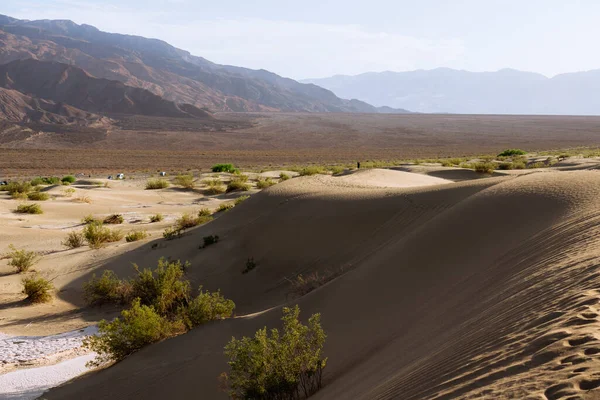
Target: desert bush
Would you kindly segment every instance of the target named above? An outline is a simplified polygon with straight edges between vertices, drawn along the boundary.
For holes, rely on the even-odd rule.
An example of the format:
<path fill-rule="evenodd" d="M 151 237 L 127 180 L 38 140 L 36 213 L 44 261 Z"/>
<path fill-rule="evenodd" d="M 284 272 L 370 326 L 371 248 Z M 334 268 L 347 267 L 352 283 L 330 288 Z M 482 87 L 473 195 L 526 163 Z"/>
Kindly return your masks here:
<path fill-rule="evenodd" d="M 162 214 L 158 213 L 150 217 L 150 222 L 153 223 L 159 222 L 163 220 L 164 218 Z"/>
<path fill-rule="evenodd" d="M 117 304 L 128 304 L 131 300 L 131 285 L 129 282 L 120 280 L 113 271 L 105 270 L 99 278 L 94 274 L 91 280 L 84 284 L 84 298 L 88 305 Z"/>
<path fill-rule="evenodd" d="M 51 300 L 51 292 L 54 288 L 51 282 L 46 279 L 42 277 L 35 276 L 22 279 L 23 293 L 27 295 L 28 300 L 34 303 L 40 303 L 47 302 Z"/>
<path fill-rule="evenodd" d="M 527 163 L 526 168 L 530 169 L 545 168 L 546 166 L 546 164 L 542 162 L 534 162 L 529 164 L 528 165 Z"/>
<path fill-rule="evenodd" d="M 19 204 L 15 210 L 16 213 L 37 214 L 43 214 L 43 210 L 42 210 L 40 205 L 36 203 L 32 203 L 28 204 Z"/>
<path fill-rule="evenodd" d="M 146 184 L 145 190 L 150 190 L 163 189 L 169 187 L 169 183 L 167 180 L 163 179 L 149 179 Z"/>
<path fill-rule="evenodd" d="M 176 226 L 172 226 L 174 227 L 167 227 L 163 232 L 163 237 L 167 240 L 171 240 L 179 238 L 183 235 L 183 230 Z"/>
<path fill-rule="evenodd" d="M 68 185 L 72 184 L 76 182 L 76 178 L 75 177 L 71 175 L 66 175 L 68 176 L 64 176 L 61 180 L 62 183 Z"/>
<path fill-rule="evenodd" d="M 225 192 L 226 191 L 226 187 L 218 178 L 215 178 L 211 179 L 207 179 L 202 182 L 207 186 L 207 192 L 211 194 L 220 194 Z"/>
<path fill-rule="evenodd" d="M 212 215 L 212 212 L 207 208 L 203 208 L 199 210 L 198 215 L 200 217 L 208 217 Z"/>
<path fill-rule="evenodd" d="M 233 164 L 216 164 L 212 166 L 212 172 L 224 172 L 233 173 L 237 170 L 236 169 Z"/>
<path fill-rule="evenodd" d="M 126 235 L 125 238 L 126 242 L 133 242 L 145 239 L 149 236 L 147 232 L 143 230 L 134 230 Z"/>
<path fill-rule="evenodd" d="M 341 275 L 345 270 L 341 268 L 336 271 L 326 270 L 323 272 L 315 271 L 305 276 L 300 274 L 294 279 L 289 281 L 292 287 L 292 292 L 298 296 L 302 296 L 314 290 Z"/>
<path fill-rule="evenodd" d="M 48 193 L 41 192 L 37 191 L 35 191 L 27 194 L 27 198 L 30 200 L 35 201 L 44 201 L 49 200 L 50 197 Z"/>
<path fill-rule="evenodd" d="M 74 198 L 73 201 L 81 203 L 85 203 L 90 204 L 92 203 L 92 201 L 90 197 L 86 195 L 81 195 Z"/>
<path fill-rule="evenodd" d="M 158 314 L 152 306 L 142 305 L 139 299 L 135 299 L 130 309 L 121 311 L 121 317 L 109 322 L 102 320 L 98 325 L 98 334 L 87 337 L 83 342 L 83 347 L 97 353 L 96 358 L 87 365 L 91 366 L 98 366 L 111 361 L 118 361 L 149 344 L 154 343 L 171 335 L 173 328 L 173 324 Z"/>
<path fill-rule="evenodd" d="M 250 185 L 247 183 L 248 177 L 249 176 L 244 175 L 240 175 L 232 178 L 228 184 L 227 187 L 226 191 L 227 193 L 238 190 L 242 191 L 246 191 L 250 189 Z"/>
<path fill-rule="evenodd" d="M 70 249 L 78 248 L 84 245 L 85 240 L 83 234 L 79 232 L 70 232 L 62 243 L 64 246 Z"/>
<path fill-rule="evenodd" d="M 221 203 L 215 212 L 217 213 L 220 212 L 224 212 L 228 211 L 233 208 L 234 208 L 235 205 L 233 203 L 229 202 L 227 203 Z"/>
<path fill-rule="evenodd" d="M 257 182 L 257 188 L 262 189 L 263 189 L 267 188 L 276 184 L 277 183 L 270 178 L 265 178 L 267 179 L 259 179 Z"/>
<path fill-rule="evenodd" d="M 503 162 L 498 165 L 498 169 L 503 170 L 509 170 L 513 169 L 513 164 L 510 162 Z"/>
<path fill-rule="evenodd" d="M 231 300 L 224 298 L 219 291 L 211 293 L 202 291 L 202 287 L 200 287 L 198 296 L 189 302 L 189 306 L 180 308 L 179 314 L 188 329 L 192 328 L 210 321 L 224 319 L 231 317 L 235 308 L 235 303 Z"/>
<path fill-rule="evenodd" d="M 57 185 L 61 183 L 61 179 L 58 177 L 55 176 L 51 177 L 41 177 L 43 184 L 50 185 Z"/>
<path fill-rule="evenodd" d="M 250 198 L 250 196 L 246 195 L 242 196 L 241 196 L 234 200 L 234 206 L 236 206 L 240 204 Z"/>
<path fill-rule="evenodd" d="M 116 230 L 112 230 L 105 226 L 100 222 L 93 222 L 86 225 L 82 233 L 90 248 L 99 249 L 107 243 L 119 241 L 123 238 L 123 232 Z"/>
<path fill-rule="evenodd" d="M 62 191 L 63 195 L 66 197 L 73 197 L 71 196 L 75 193 L 75 189 L 73 188 L 64 188 Z"/>
<path fill-rule="evenodd" d="M 290 175 L 287 174 L 282 172 L 281 174 L 280 172 L 279 178 L 282 182 L 283 181 L 287 180 L 291 178 Z"/>
<path fill-rule="evenodd" d="M 523 155 L 527 154 L 527 152 L 523 150 L 519 149 L 507 149 L 497 155 L 499 156 L 503 156 L 507 157 L 514 156 Z"/>
<path fill-rule="evenodd" d="M 525 162 L 521 161 L 515 161 L 512 163 L 513 169 L 525 169 L 526 167 L 526 166 Z"/>
<path fill-rule="evenodd" d="M 318 166 L 308 166 L 299 171 L 300 176 L 307 176 L 319 174 L 323 174 L 326 172 L 325 171 L 322 167 Z"/>
<path fill-rule="evenodd" d="M 199 219 L 190 214 L 186 213 L 182 215 L 177 219 L 175 223 L 178 228 L 182 230 L 188 229 L 196 226 L 199 225 Z"/>
<path fill-rule="evenodd" d="M 195 180 L 193 176 L 191 175 L 177 175 L 174 179 L 174 183 L 186 189 L 194 189 L 195 187 Z"/>
<path fill-rule="evenodd" d="M 30 183 L 33 186 L 38 186 L 44 184 L 43 178 L 39 177 L 31 180 Z"/>
<path fill-rule="evenodd" d="M 12 243 L 9 247 L 9 252 L 3 255 L 6 258 L 10 259 L 8 265 L 16 268 L 18 273 L 25 272 L 36 263 L 39 259 L 37 253 L 33 251 L 29 251 L 22 249 L 17 249 Z"/>
<path fill-rule="evenodd" d="M 300 310 L 297 305 L 293 308 L 283 308 L 283 333 L 273 328 L 269 336 L 266 327 L 257 331 L 253 338 L 244 337 L 239 340 L 234 338 L 225 346 L 225 354 L 229 359 L 230 374 L 221 374 L 221 378 L 228 391 L 229 396 L 234 399 L 299 399 L 308 398 L 322 387 L 322 372 L 326 365 L 327 359 L 323 357 L 323 347 L 326 337 L 320 322 L 320 314 L 315 314 L 310 317 L 306 326 L 299 321 Z"/>
<path fill-rule="evenodd" d="M 12 181 L 14 182 L 9 182 L 7 186 L 6 184 L 5 190 L 11 195 L 18 194 L 26 194 L 32 190 L 33 188 L 30 182 L 22 182 Z"/>
<path fill-rule="evenodd" d="M 104 225 L 105 224 L 122 224 L 124 221 L 124 219 L 122 215 L 120 214 L 113 214 L 108 216 L 103 220 Z"/>
<path fill-rule="evenodd" d="M 241 272 L 244 274 L 248 273 L 249 272 L 257 267 L 257 265 L 253 258 L 254 257 L 249 257 L 246 262 L 245 269 Z"/>
<path fill-rule="evenodd" d="M 203 245 L 199 248 L 204 248 L 213 244 L 217 243 L 219 240 L 219 236 L 217 235 L 211 235 L 203 237 Z"/>
<path fill-rule="evenodd" d="M 493 173 L 495 169 L 495 165 L 494 163 L 486 162 L 480 162 L 473 164 L 473 168 L 476 172 L 489 174 Z"/>
<path fill-rule="evenodd" d="M 85 216 L 84 216 L 81 221 L 84 224 L 98 223 L 102 223 L 102 221 L 94 217 L 93 215 L 89 214 Z"/>

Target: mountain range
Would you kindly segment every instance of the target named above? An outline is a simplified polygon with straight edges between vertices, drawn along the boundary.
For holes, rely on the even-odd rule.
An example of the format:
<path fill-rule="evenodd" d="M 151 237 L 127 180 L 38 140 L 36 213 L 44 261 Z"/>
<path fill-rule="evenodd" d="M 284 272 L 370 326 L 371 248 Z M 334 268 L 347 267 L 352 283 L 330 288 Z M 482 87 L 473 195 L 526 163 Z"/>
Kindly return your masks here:
<path fill-rule="evenodd" d="M 301 80 L 305 83 L 313 83 L 333 91 L 336 95 L 356 98 L 377 106 L 386 106 L 410 109 L 415 112 L 430 113 L 492 114 L 549 114 L 572 115 L 600 115 L 600 70 L 562 74 L 549 78 L 541 74 L 505 69 L 494 72 L 473 72 L 443 68 L 431 70 L 420 70 L 408 72 L 371 72 L 353 76 L 338 75 L 329 78 Z"/>
<path fill-rule="evenodd" d="M 407 112 L 386 107 L 379 109 L 361 101 L 341 99 L 330 91 L 312 84 L 303 84 L 270 72 L 216 64 L 176 48 L 161 40 L 103 32 L 92 26 L 80 25 L 68 20 L 50 20 L 28 21 L 0 15 L 0 117 L 17 121 L 55 122 L 62 123 L 100 121 L 109 114 L 134 114 L 175 117 L 210 118 L 209 112 L 223 111 L 246 112 L 284 111 L 289 112 Z"/>

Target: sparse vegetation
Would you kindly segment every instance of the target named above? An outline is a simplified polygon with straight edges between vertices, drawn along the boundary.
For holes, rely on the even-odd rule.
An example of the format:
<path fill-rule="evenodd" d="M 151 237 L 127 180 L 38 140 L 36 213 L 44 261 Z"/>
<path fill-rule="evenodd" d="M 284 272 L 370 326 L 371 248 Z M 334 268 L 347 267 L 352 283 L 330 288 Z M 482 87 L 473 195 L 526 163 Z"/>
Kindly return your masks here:
<path fill-rule="evenodd" d="M 269 336 L 266 327 L 257 331 L 253 338 L 244 337 L 240 340 L 233 338 L 225 348 L 225 355 L 229 358 L 230 374 L 222 373 L 221 379 L 231 399 L 285 399 L 289 400 L 306 399 L 318 391 L 322 385 L 322 373 L 328 359 L 323 357 L 323 346 L 327 337 L 320 324 L 320 314 L 315 314 L 310 317 L 306 326 L 299 321 L 300 310 L 297 305 L 293 308 L 283 308 L 283 333 L 273 328 Z"/>
<path fill-rule="evenodd" d="M 279 178 L 282 182 L 283 181 L 287 180 L 291 178 L 290 175 L 287 174 L 282 172 L 281 174 L 280 172 Z"/>
<path fill-rule="evenodd" d="M 232 314 L 235 306 L 233 302 L 224 298 L 218 291 L 214 293 L 203 292 L 200 287 L 197 298 L 192 298 L 190 282 L 184 279 L 184 273 L 189 263 L 174 262 L 161 258 L 156 269 L 141 269 L 136 265 L 137 276 L 130 280 L 121 280 L 111 271 L 105 271 L 100 278 L 94 277 L 84 288 L 88 304 L 95 305 L 108 303 L 119 304 L 130 304 L 130 309 L 122 312 L 120 317 L 111 322 L 101 321 L 99 325 L 99 335 L 87 337 L 84 343 L 85 347 L 96 352 L 98 356 L 91 365 L 100 365 L 109 361 L 118 361 L 146 345 L 182 332 L 195 326 L 216 319 L 229 318 Z"/>
<path fill-rule="evenodd" d="M 9 252 L 3 256 L 10 259 L 8 265 L 16 268 L 17 272 L 20 273 L 28 271 L 39 259 L 37 253 L 33 251 L 29 251 L 22 249 L 17 249 L 12 243 L 9 247 Z"/>
<path fill-rule="evenodd" d="M 35 191 L 27 194 L 27 198 L 32 201 L 46 201 L 50 199 L 50 197 L 48 193 L 40 192 L 39 191 Z"/>
<path fill-rule="evenodd" d="M 174 179 L 174 183 L 186 189 L 194 189 L 195 187 L 195 180 L 193 176 L 191 175 L 177 175 Z"/>
<path fill-rule="evenodd" d="M 514 168 L 512 163 L 510 162 L 503 162 L 499 164 L 498 167 L 499 170 L 510 170 Z"/>
<path fill-rule="evenodd" d="M 325 169 L 323 167 L 317 166 L 309 166 L 304 168 L 299 171 L 300 176 L 309 176 L 318 174 L 322 174 L 326 173 Z"/>
<path fill-rule="evenodd" d="M 115 242 L 120 241 L 123 237 L 123 233 L 118 230 L 112 230 L 105 226 L 100 222 L 93 222 L 86 225 L 82 232 L 84 237 L 90 248 L 97 249 L 101 248 L 107 243 Z"/>
<path fill-rule="evenodd" d="M 72 184 L 76 182 L 76 178 L 75 177 L 71 175 L 66 175 L 68 176 L 64 176 L 61 180 L 62 184 L 67 185 L 68 185 Z"/>
<path fill-rule="evenodd" d="M 199 210 L 198 215 L 200 217 L 209 217 L 213 214 L 212 213 L 208 208 L 203 208 Z"/>
<path fill-rule="evenodd" d="M 490 174 L 494 172 L 496 164 L 489 162 L 478 162 L 474 164 L 473 163 L 473 168 L 476 172 Z"/>
<path fill-rule="evenodd" d="M 226 191 L 226 187 L 221 180 L 217 178 L 212 178 L 214 179 L 207 179 L 202 182 L 207 186 L 207 187 L 206 191 L 210 194 L 220 194 L 225 192 Z"/>
<path fill-rule="evenodd" d="M 163 220 L 164 218 L 162 214 L 158 213 L 156 214 L 151 216 L 150 218 L 150 222 L 153 223 L 159 222 Z"/>
<path fill-rule="evenodd" d="M 152 190 L 163 189 L 169 187 L 169 183 L 167 180 L 163 179 L 149 179 L 146 184 L 145 190 Z"/>
<path fill-rule="evenodd" d="M 330 168 L 329 166 L 329 171 L 331 171 L 332 175 L 340 174 L 346 170 L 346 168 L 342 166 L 331 166 Z"/>
<path fill-rule="evenodd" d="M 150 235 L 145 231 L 143 230 L 134 230 L 126 235 L 125 238 L 126 242 L 133 242 L 145 239 Z"/>
<path fill-rule="evenodd" d="M 163 237 L 167 240 L 171 240 L 179 238 L 183 235 L 183 230 L 176 226 L 172 226 L 174 227 L 166 227 L 163 233 Z"/>
<path fill-rule="evenodd" d="M 92 203 L 92 201 L 90 197 L 86 195 L 81 195 L 74 198 L 73 201 L 81 203 L 85 203 L 90 204 Z"/>
<path fill-rule="evenodd" d="M 238 190 L 243 191 L 247 191 L 250 189 L 250 185 L 247 183 L 248 177 L 249 176 L 243 175 L 239 175 L 234 177 L 233 177 L 228 184 L 227 187 L 226 191 L 227 193 Z"/>
<path fill-rule="evenodd" d="M 40 303 L 49 302 L 52 297 L 50 293 L 54 288 L 51 282 L 44 278 L 39 276 L 33 277 L 27 277 L 22 280 L 23 289 L 23 293 L 27 295 L 28 300 L 34 303 Z"/>
<path fill-rule="evenodd" d="M 53 176 L 55 177 L 41 177 L 35 178 L 31 181 L 31 185 L 33 186 L 46 185 L 56 185 L 61 183 L 61 179 L 58 177 Z"/>
<path fill-rule="evenodd" d="M 256 268 L 257 266 L 256 262 L 255 262 L 253 257 L 249 257 L 246 262 L 246 264 L 245 269 L 241 272 L 244 274 L 245 274 Z"/>
<path fill-rule="evenodd" d="M 62 191 L 63 195 L 66 197 L 72 197 L 75 192 L 75 189 L 73 188 L 64 188 Z"/>
<path fill-rule="evenodd" d="M 231 173 L 235 173 L 237 170 L 234 166 L 233 164 L 216 164 L 212 166 L 211 170 L 216 173 L 221 172 Z"/>
<path fill-rule="evenodd" d="M 124 221 L 124 219 L 122 215 L 120 214 L 113 214 L 108 216 L 103 220 L 104 225 L 105 224 L 122 224 Z"/>
<path fill-rule="evenodd" d="M 229 211 L 230 209 L 234 208 L 235 205 L 233 203 L 229 202 L 227 203 L 221 203 L 218 208 L 217 207 L 216 213 Z"/>
<path fill-rule="evenodd" d="M 98 223 L 102 223 L 102 221 L 94 217 L 93 215 L 89 214 L 85 216 L 84 216 L 81 221 L 84 224 Z"/>
<path fill-rule="evenodd" d="M 497 155 L 500 157 L 509 157 L 523 155 L 527 154 L 527 152 L 523 150 L 519 149 L 509 149 L 505 150 Z"/>
<path fill-rule="evenodd" d="M 322 273 L 315 271 L 305 276 L 301 274 L 294 279 L 289 281 L 292 286 L 292 292 L 298 296 L 303 296 L 341 275 L 345 271 L 341 268 L 336 271 L 327 270 Z"/>
<path fill-rule="evenodd" d="M 237 206 L 243 202 L 250 198 L 250 196 L 247 195 L 241 196 L 234 200 L 234 206 Z"/>
<path fill-rule="evenodd" d="M 196 217 L 190 214 L 186 213 L 176 220 L 176 225 L 178 229 L 183 230 L 188 229 L 207 222 L 213 218 L 210 216 L 203 216 L 199 215 Z"/>
<path fill-rule="evenodd" d="M 546 164 L 542 162 L 534 162 L 529 164 L 528 165 L 527 163 L 526 168 L 530 169 L 545 168 L 546 166 Z"/>
<path fill-rule="evenodd" d="M 80 232 L 70 232 L 62 243 L 64 246 L 70 249 L 78 248 L 84 245 L 85 241 L 83 234 Z"/>
<path fill-rule="evenodd" d="M 271 179 L 269 177 L 265 179 L 259 179 L 257 182 L 257 188 L 262 189 L 263 189 L 267 188 L 276 184 L 276 182 Z"/>
<path fill-rule="evenodd" d="M 521 161 L 513 161 L 512 165 L 513 167 L 513 169 L 525 169 L 526 167 L 526 166 L 525 162 Z"/>
<path fill-rule="evenodd" d="M 36 203 L 32 203 L 28 204 L 19 204 L 15 210 L 16 213 L 35 214 L 43 214 L 43 211 L 40 205 Z"/>
<path fill-rule="evenodd" d="M 14 182 L 9 182 L 5 187 L 5 189 L 11 196 L 16 197 L 13 195 L 25 195 L 33 189 L 33 188 L 30 182 L 22 182 L 12 181 Z"/>

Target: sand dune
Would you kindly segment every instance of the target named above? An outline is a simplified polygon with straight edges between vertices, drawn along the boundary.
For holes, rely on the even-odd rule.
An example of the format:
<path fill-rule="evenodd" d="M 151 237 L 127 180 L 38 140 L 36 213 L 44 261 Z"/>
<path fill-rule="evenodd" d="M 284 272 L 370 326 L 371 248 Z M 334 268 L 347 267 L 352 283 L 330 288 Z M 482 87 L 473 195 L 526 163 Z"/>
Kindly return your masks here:
<path fill-rule="evenodd" d="M 161 255 L 173 255 L 192 261 L 191 279 L 212 289 L 220 287 L 225 295 L 237 301 L 238 315 L 254 312 L 260 313 L 203 326 L 184 335 L 149 347 L 110 368 L 90 374 L 47 394 L 44 399 L 102 399 L 227 398 L 217 387 L 217 376 L 227 368 L 222 346 L 233 336 L 250 335 L 261 326 L 278 326 L 281 304 L 299 304 L 305 316 L 320 311 L 328 339 L 324 350 L 329 358 L 325 387 L 314 397 L 318 399 L 451 399 L 455 398 L 572 399 L 595 398 L 600 382 L 599 288 L 600 173 L 594 171 L 554 172 L 496 178 L 419 188 L 349 188 L 318 178 L 298 178 L 276 186 L 253 197 L 242 206 L 180 240 L 161 247 Z M 286 279 L 298 273 L 345 266 L 346 274 L 301 298 L 291 299 Z M 222 244 L 198 252 L 196 243 L 208 232 L 223 235 Z M 246 256 L 254 256 L 259 266 L 249 274 L 240 273 Z M 157 254 L 137 253 L 137 263 L 154 263 Z M 113 266 L 128 264 L 128 254 L 112 262 Z"/>

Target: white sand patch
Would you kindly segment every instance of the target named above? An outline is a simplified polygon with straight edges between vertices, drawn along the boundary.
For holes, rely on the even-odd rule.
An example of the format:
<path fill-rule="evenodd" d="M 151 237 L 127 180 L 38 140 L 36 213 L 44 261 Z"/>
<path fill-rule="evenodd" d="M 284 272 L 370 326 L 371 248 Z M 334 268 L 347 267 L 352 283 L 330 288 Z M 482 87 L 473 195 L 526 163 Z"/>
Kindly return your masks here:
<path fill-rule="evenodd" d="M 93 326 L 79 330 L 51 336 L 12 336 L 0 335 L 0 364 L 18 364 L 40 359 L 57 353 L 78 348 L 81 346 L 84 338 L 97 332 L 97 328 Z"/>
<path fill-rule="evenodd" d="M 55 365 L 14 371 L 0 376 L 0 399 L 13 400 L 25 400 L 34 399 L 40 396 L 47 390 L 82 374 L 89 369 L 84 365 L 95 357 L 95 353 L 89 354 L 65 361 Z"/>

